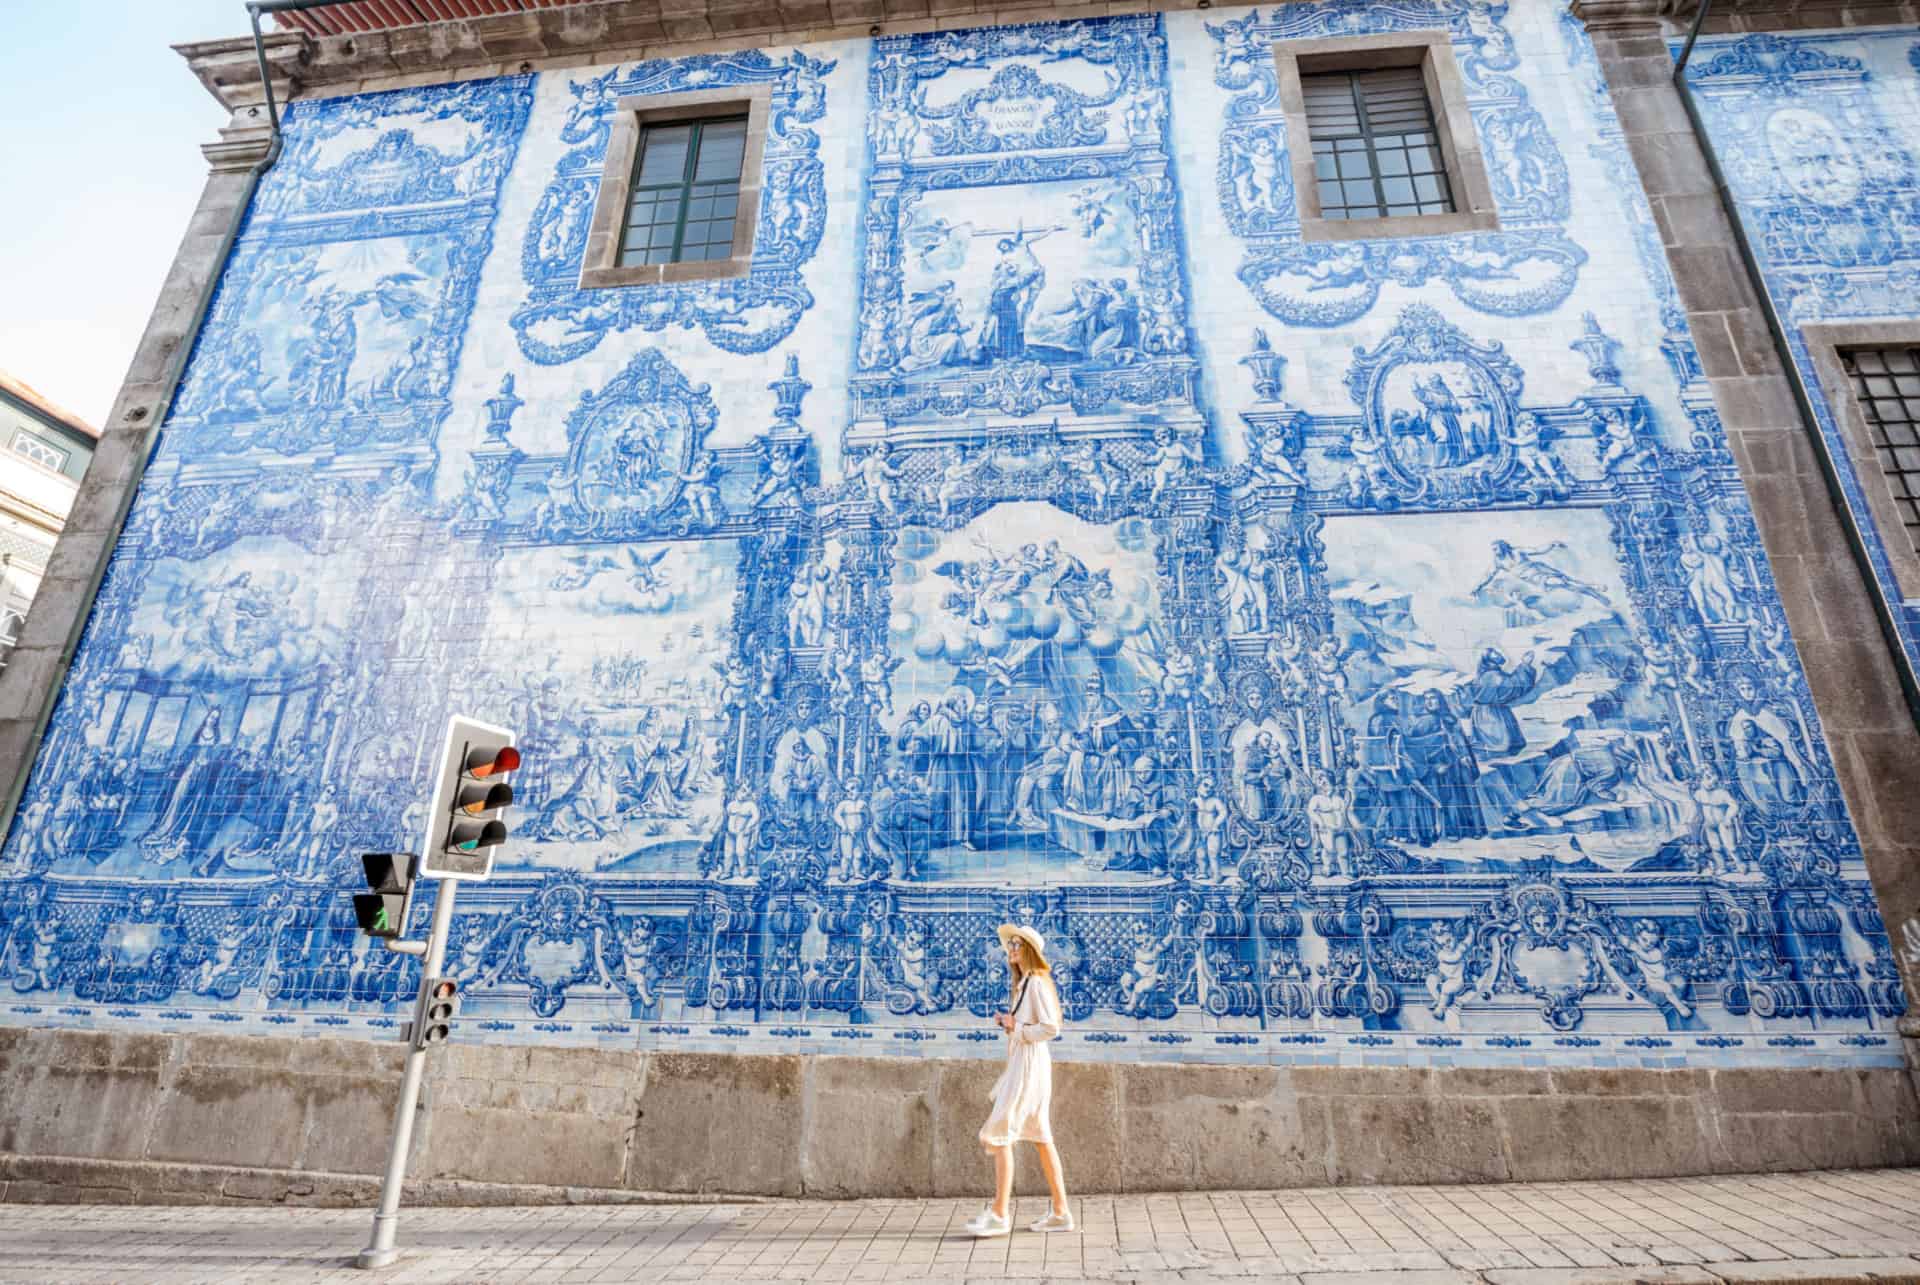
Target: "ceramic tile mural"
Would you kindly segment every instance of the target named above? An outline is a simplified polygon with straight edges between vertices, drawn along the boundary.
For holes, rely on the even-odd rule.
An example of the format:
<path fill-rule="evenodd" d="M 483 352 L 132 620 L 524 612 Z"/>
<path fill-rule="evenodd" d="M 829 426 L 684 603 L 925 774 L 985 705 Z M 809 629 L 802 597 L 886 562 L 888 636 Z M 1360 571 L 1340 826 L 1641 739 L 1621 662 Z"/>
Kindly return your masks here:
<path fill-rule="evenodd" d="M 462 891 L 449 957 L 469 987 L 462 1039 L 990 1056 L 1003 981 L 992 926 L 1030 920 L 1051 940 L 1078 1058 L 1629 1065 L 1897 1061 L 1895 965 L 1754 526 L 1583 33 L 1541 5 L 1335 2 L 998 28 L 564 71 L 296 105 L 109 573 L 4 854 L 0 930 L 11 1022 L 391 1032 L 414 966 L 357 938 L 349 904 L 359 853 L 412 843 L 441 726 L 455 709 L 512 725 L 525 751 L 512 850 L 494 881 Z M 1441 239 L 1304 243 L 1267 48 L 1275 39 L 1438 28 L 1450 33 L 1500 209 L 1500 229 Z M 580 291 L 577 270 L 617 98 L 734 85 L 770 90 L 766 180 L 751 274 L 722 282 Z"/>
<path fill-rule="evenodd" d="M 1903 599 L 1887 554 L 1887 541 L 1908 541 L 1906 532 L 1879 530 L 1862 487 L 1883 487 L 1880 477 L 1861 477 L 1846 449 L 1800 327 L 1806 324 L 1911 318 L 1920 258 L 1920 227 L 1914 211 L 1915 157 L 1920 140 L 1920 38 L 1911 28 L 1703 39 L 1689 63 L 1688 80 L 1738 201 L 1770 292 L 1785 322 L 1796 363 L 1809 385 L 1834 466 L 1907 653 L 1909 667 L 1920 663 L 1920 603 Z"/>

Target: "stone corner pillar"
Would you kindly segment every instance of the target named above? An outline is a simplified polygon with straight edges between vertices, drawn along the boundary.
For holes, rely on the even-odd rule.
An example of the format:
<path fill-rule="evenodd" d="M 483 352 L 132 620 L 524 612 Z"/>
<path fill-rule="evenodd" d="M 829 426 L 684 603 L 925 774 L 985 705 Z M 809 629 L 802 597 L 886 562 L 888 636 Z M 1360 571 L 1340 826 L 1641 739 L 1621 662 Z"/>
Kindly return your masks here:
<path fill-rule="evenodd" d="M 253 87 L 251 97 L 237 78 L 213 91 L 235 111 L 218 138 L 202 147 L 211 167 L 204 187 L 97 444 L 20 635 L 0 674 L 0 833 L 9 828 L 30 769 L 158 433 L 167 416 L 194 339 L 256 182 L 254 169 L 268 154 L 271 134 L 250 38 L 211 44 L 243 44 Z M 276 45 L 286 92 L 298 92 L 289 62 L 304 48 L 304 36 L 295 47 L 280 39 Z M 237 52 L 223 52 L 222 76 L 237 77 Z M 188 55 L 198 74 L 209 83 L 198 53 Z"/>
<path fill-rule="evenodd" d="M 1875 898 L 1910 1000 L 1920 993 L 1920 737 L 1873 603 L 1873 589 L 1849 552 L 1839 512 L 1822 472 L 1816 430 L 1803 420 L 1734 235 L 1729 213 L 1673 80 L 1673 57 L 1667 42 L 1693 7 L 1681 0 L 1573 0 L 1570 11 L 1585 23 L 1654 217 L 1702 364 L 1743 479 L 1844 795 L 1860 839 Z M 1903 1040 L 1911 1057 L 1920 1056 L 1920 1038 Z"/>

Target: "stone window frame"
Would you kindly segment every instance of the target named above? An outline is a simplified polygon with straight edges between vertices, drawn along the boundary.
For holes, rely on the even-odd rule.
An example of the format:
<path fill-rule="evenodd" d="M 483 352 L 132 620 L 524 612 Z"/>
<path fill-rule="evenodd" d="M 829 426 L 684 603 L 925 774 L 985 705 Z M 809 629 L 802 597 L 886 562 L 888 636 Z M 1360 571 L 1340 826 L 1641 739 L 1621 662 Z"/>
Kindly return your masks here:
<path fill-rule="evenodd" d="M 750 272 L 762 192 L 762 173 L 772 91 L 770 84 L 650 95 L 622 97 L 617 101 L 583 260 L 580 289 L 657 285 L 744 277 Z M 746 149 L 742 165 L 731 256 L 725 259 L 621 266 L 619 258 L 637 152 L 645 125 L 743 114 L 748 118 Z"/>
<path fill-rule="evenodd" d="M 1807 324 L 1799 327 L 1819 384 L 1859 482 L 1902 600 L 1920 600 L 1920 550 L 1916 550 L 1901 518 L 1872 438 L 1872 432 L 1841 357 L 1842 350 L 1860 348 L 1920 347 L 1920 320 L 1884 320 L 1880 321 Z"/>
<path fill-rule="evenodd" d="M 1499 230 L 1499 219 L 1449 32 L 1437 29 L 1277 41 L 1272 45 L 1302 237 L 1307 242 L 1335 242 L 1429 236 Z M 1421 68 L 1447 177 L 1457 209 L 1450 213 L 1346 220 L 1323 218 L 1301 78 L 1303 73 L 1370 70 L 1412 66 Z"/>

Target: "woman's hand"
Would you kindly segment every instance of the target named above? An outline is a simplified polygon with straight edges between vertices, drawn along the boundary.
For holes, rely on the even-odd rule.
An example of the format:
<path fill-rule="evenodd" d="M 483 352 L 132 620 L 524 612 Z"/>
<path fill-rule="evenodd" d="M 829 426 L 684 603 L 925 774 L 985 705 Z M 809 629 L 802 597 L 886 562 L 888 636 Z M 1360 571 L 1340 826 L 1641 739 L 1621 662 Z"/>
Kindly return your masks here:
<path fill-rule="evenodd" d="M 1013 1015 L 1009 1012 L 996 1013 L 996 1024 L 1005 1032 L 1010 1034 L 1014 1026 Z"/>

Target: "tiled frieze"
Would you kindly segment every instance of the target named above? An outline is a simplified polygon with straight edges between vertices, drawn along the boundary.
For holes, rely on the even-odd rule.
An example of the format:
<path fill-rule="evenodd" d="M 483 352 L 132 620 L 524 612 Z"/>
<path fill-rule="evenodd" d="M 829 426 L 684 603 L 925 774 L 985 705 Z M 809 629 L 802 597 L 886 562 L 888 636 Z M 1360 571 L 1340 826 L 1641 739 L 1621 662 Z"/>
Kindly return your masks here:
<path fill-rule="evenodd" d="M 1584 34 L 1540 6 L 1339 3 L 1117 17 L 622 64 L 296 105 L 132 514 L 5 849 L 0 911 L 9 1022 L 382 1032 L 398 1024 L 415 967 L 353 931 L 356 853 L 417 843 L 427 768 L 449 711 L 506 722 L 528 755 L 499 876 L 461 891 L 450 950 L 471 1038 L 669 1048 L 990 1055 L 1005 984 L 992 926 L 1025 919 L 1047 935 L 1080 1059 L 1587 1066 L 1896 1063 L 1900 983 L 1785 617 Z M 1499 226 L 1426 239 L 1303 241 L 1269 48 L 1276 40 L 1444 31 L 1480 141 Z M 770 94 L 758 231 L 747 275 L 625 289 L 578 285 L 617 100 L 734 86 Z"/>

